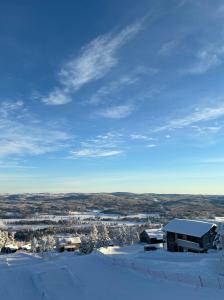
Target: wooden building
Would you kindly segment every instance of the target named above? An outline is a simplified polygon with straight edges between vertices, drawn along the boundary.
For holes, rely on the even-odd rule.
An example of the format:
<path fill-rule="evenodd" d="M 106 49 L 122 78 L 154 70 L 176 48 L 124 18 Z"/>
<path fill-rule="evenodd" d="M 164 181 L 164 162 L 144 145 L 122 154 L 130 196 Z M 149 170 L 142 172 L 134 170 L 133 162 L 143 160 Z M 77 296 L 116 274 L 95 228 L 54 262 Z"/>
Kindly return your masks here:
<path fill-rule="evenodd" d="M 149 244 L 158 244 L 163 243 L 163 235 L 164 235 L 161 229 L 146 229 L 140 233 L 140 241 Z"/>
<path fill-rule="evenodd" d="M 166 234 L 167 250 L 174 252 L 185 252 L 185 251 L 201 253 L 205 252 L 213 247 L 213 242 L 215 238 L 217 226 L 213 223 L 195 220 L 179 219 L 174 219 L 168 223 L 163 229 Z"/>

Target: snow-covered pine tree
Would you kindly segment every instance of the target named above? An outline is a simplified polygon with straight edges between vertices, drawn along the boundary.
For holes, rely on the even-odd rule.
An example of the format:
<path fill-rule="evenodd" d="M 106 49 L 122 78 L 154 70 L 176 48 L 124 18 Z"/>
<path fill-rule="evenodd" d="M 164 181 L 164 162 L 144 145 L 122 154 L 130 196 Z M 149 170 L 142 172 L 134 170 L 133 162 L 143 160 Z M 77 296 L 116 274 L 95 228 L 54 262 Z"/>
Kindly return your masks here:
<path fill-rule="evenodd" d="M 39 247 L 38 242 L 36 238 L 37 237 L 33 237 L 32 241 L 31 242 L 31 251 L 33 252 L 37 252 Z"/>
<path fill-rule="evenodd" d="M 132 244 L 137 243 L 140 241 L 138 229 L 136 226 L 129 226 L 128 237 L 128 244 Z"/>
<path fill-rule="evenodd" d="M 98 247 L 108 247 L 110 244 L 110 240 L 109 231 L 106 225 L 104 224 L 103 224 L 99 227 L 98 232 Z"/>
<path fill-rule="evenodd" d="M 92 252 L 94 248 L 93 249 L 93 244 L 91 243 L 90 238 L 85 237 L 83 238 L 82 239 L 80 247 L 80 252 L 83 254 L 88 254 Z"/>
<path fill-rule="evenodd" d="M 54 248 L 56 243 L 54 237 L 51 235 L 47 235 L 46 240 L 45 247 L 45 251 L 52 251 Z"/>
<path fill-rule="evenodd" d="M 93 250 L 95 248 L 97 248 L 98 240 L 98 230 L 95 224 L 92 226 L 92 227 L 90 235 L 90 242 L 92 246 Z"/>
<path fill-rule="evenodd" d="M 8 232 L 3 230 L 1 230 L 0 233 L 0 249 L 4 247 L 8 240 Z"/>

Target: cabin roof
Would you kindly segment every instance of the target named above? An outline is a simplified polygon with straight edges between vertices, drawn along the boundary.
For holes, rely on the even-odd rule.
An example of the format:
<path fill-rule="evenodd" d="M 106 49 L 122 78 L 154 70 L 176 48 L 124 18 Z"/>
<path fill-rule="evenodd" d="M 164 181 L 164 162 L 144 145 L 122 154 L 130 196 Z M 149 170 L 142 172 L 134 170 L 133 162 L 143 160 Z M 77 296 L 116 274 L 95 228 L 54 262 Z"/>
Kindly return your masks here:
<path fill-rule="evenodd" d="M 60 237 L 62 238 L 58 238 L 58 241 L 60 245 L 71 244 L 80 244 L 81 242 L 81 241 L 80 237 Z"/>
<path fill-rule="evenodd" d="M 214 226 L 216 226 L 216 224 L 209 222 L 200 221 L 196 220 L 176 219 L 171 220 L 163 229 L 166 232 L 173 232 L 181 234 L 184 234 L 197 237 L 201 237 L 205 234 Z"/>
<path fill-rule="evenodd" d="M 161 230 L 157 229 L 146 229 L 145 231 L 149 238 L 163 239 L 163 232 Z"/>

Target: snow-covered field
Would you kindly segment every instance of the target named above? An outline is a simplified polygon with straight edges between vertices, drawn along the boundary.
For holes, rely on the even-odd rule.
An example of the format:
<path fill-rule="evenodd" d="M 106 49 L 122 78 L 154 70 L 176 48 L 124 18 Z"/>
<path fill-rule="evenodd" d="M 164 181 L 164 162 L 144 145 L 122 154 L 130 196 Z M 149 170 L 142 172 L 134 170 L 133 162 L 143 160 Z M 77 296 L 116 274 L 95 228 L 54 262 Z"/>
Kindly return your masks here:
<path fill-rule="evenodd" d="M 74 253 L 55 254 L 50 256 L 41 257 L 37 255 L 29 255 L 20 253 L 0 256 L 0 299 L 9 300 L 39 300 L 41 299 L 52 300 L 74 299 L 79 300 L 110 300 L 114 299 L 118 300 L 155 299 L 183 299 L 181 300 L 198 299 L 208 300 L 221 299 L 224 297 L 224 289 L 216 287 L 209 288 L 173 280 L 169 280 L 164 277 L 155 276 L 156 273 L 146 273 L 137 267 L 140 263 L 156 271 L 160 274 L 163 270 L 165 273 L 172 272 L 186 272 L 190 275 L 194 275 L 203 274 L 210 277 L 217 277 L 217 265 L 218 259 L 217 254 L 207 254 L 202 255 L 185 253 L 168 253 L 164 251 L 145 253 L 142 250 L 142 246 L 136 245 L 122 248 L 112 248 L 101 250 L 104 254 L 100 253 L 94 253 L 90 255 L 74 255 Z M 118 262 L 128 262 L 129 264 L 122 264 Z"/>
<path fill-rule="evenodd" d="M 97 211 L 78 212 L 74 211 L 66 215 L 37 214 L 32 217 L 28 218 L 20 218 L 0 219 L 0 226 L 5 229 L 18 230 L 30 229 L 34 230 L 52 227 L 61 226 L 61 224 L 42 224 L 43 221 L 52 221 L 56 222 L 63 221 L 68 221 L 76 223 L 80 223 L 74 225 L 78 228 L 88 224 L 96 224 L 100 222 L 109 225 L 115 225 L 113 224 L 122 225 L 131 225 L 129 226 L 135 225 L 144 224 L 146 218 L 155 218 L 159 219 L 159 213 L 151 214 L 142 214 L 128 215 L 124 216 L 117 214 L 108 214 Z M 38 224 L 30 224 L 30 222 L 35 222 Z M 40 222 L 40 224 L 37 223 Z"/>

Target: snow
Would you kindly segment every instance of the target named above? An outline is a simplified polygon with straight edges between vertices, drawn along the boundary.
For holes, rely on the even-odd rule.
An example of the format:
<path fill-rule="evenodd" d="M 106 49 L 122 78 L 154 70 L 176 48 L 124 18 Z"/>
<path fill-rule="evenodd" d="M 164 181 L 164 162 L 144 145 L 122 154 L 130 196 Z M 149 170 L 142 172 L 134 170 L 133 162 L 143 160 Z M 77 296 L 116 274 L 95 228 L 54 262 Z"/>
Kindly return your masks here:
<path fill-rule="evenodd" d="M 161 240 L 163 239 L 163 235 L 164 235 L 162 231 L 159 229 L 147 229 L 145 230 L 147 234 L 150 238 L 162 239 Z"/>
<path fill-rule="evenodd" d="M 65 237 L 58 237 L 59 246 L 60 245 L 69 244 L 80 244 L 81 242 L 81 241 L 80 237 L 76 236 L 78 237 L 69 237 L 63 236 Z"/>
<path fill-rule="evenodd" d="M 196 299 L 210 300 L 217 299 L 222 299 L 224 296 L 224 289 L 200 287 L 198 285 L 183 283 L 173 280 L 166 280 L 155 275 L 175 267 L 175 271 L 179 270 L 195 272 L 198 268 L 203 272 L 207 271 L 211 276 L 216 276 L 216 270 L 211 266 L 215 265 L 217 257 L 217 253 L 208 255 L 180 253 L 169 253 L 165 251 L 159 250 L 152 253 L 143 253 L 143 244 L 141 244 L 121 248 L 117 247 L 112 247 L 101 249 L 104 254 L 100 253 L 94 253 L 90 255 L 74 255 L 74 253 L 53 254 L 42 257 L 37 255 L 25 254 L 19 253 L 7 255 L 0 255 L 0 299 L 9 300 L 60 300 L 65 299 L 88 300 L 122 300 L 151 299 L 179 299 L 183 300 Z M 140 262 L 144 265 L 153 267 L 157 272 L 152 272 L 147 274 L 138 269 Z M 128 263 L 119 263 L 119 259 Z M 130 268 L 128 264 L 133 267 L 135 268 Z"/>
<path fill-rule="evenodd" d="M 181 234 L 192 235 L 190 236 L 200 237 L 204 235 L 206 233 L 214 226 L 217 226 L 213 223 L 195 220 L 177 219 L 172 219 L 163 229 L 164 231 L 169 232 L 173 232 Z"/>

